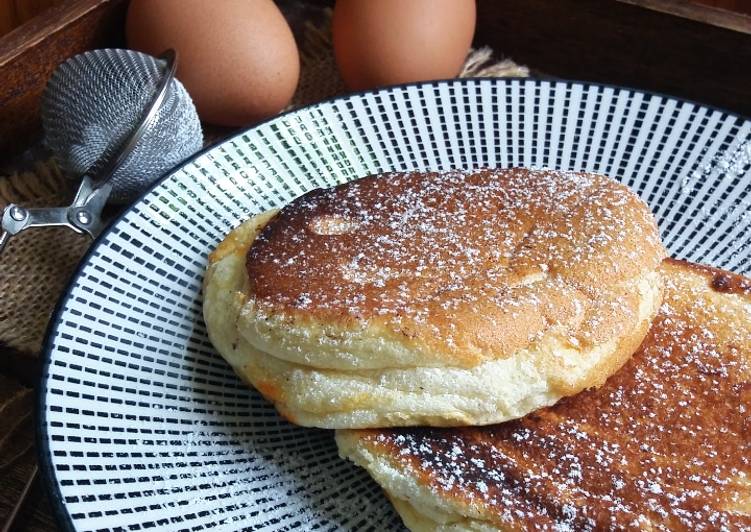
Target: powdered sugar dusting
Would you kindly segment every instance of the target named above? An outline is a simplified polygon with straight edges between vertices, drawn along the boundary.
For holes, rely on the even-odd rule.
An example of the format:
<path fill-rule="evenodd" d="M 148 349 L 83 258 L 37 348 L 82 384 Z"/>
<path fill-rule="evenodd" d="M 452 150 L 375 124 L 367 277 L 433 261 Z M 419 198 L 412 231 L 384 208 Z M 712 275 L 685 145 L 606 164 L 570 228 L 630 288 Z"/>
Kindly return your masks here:
<path fill-rule="evenodd" d="M 329 216 L 324 215 L 316 217 L 308 223 L 309 230 L 318 235 L 339 235 L 348 233 L 356 229 L 358 225 L 357 222 L 347 218 L 339 216 Z"/>
<path fill-rule="evenodd" d="M 373 445 L 387 449 L 397 461 L 428 483 L 439 496 L 457 499 L 475 507 L 496 523 L 522 523 L 527 529 L 580 530 L 646 527 L 656 530 L 686 529 L 690 530 L 747 529 L 751 526 L 748 503 L 751 472 L 751 365 L 750 299 L 743 305 L 720 299 L 710 286 L 726 273 L 693 274 L 669 265 L 667 271 L 684 271 L 669 276 L 664 304 L 645 342 L 629 363 L 602 387 L 562 400 L 558 405 L 534 413 L 518 421 L 488 427 L 453 429 L 403 429 L 363 432 L 363 436 Z"/>
<path fill-rule="evenodd" d="M 442 339 L 447 346 L 460 350 L 483 343 L 483 338 L 464 339 L 454 334 L 448 324 L 461 322 L 471 315 L 483 318 L 496 329 L 514 321 L 530 321 L 530 336 L 538 334 L 557 319 L 570 322 L 572 342 L 598 336 L 597 316 L 633 310 L 628 303 L 603 292 L 655 269 L 663 253 L 655 224 L 647 207 L 628 189 L 601 175 L 545 170 L 499 169 L 425 174 L 407 173 L 368 177 L 338 187 L 310 192 L 286 207 L 265 228 L 249 251 L 247 263 L 252 292 L 260 303 L 301 309 L 301 293 L 306 293 L 304 311 L 335 319 L 367 320 L 378 316 L 409 336 Z M 504 348 L 513 349 L 530 342 L 527 336 Z M 596 306 L 599 310 L 582 323 L 582 315 Z"/>

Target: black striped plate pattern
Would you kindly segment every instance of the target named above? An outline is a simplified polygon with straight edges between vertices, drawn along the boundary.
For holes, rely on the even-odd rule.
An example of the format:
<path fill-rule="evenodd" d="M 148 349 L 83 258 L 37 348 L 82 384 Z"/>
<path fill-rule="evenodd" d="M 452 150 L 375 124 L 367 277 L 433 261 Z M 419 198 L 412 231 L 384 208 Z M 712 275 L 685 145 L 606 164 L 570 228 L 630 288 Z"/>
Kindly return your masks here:
<path fill-rule="evenodd" d="M 213 147 L 163 179 L 118 219 L 93 247 L 75 277 L 50 329 L 40 400 L 40 459 L 63 527 L 78 530 L 258 530 L 400 530 L 402 525 L 379 489 L 360 469 L 338 458 L 331 432 L 294 427 L 282 420 L 260 396 L 244 387 L 210 345 L 201 315 L 201 283 L 208 252 L 235 226 L 253 214 L 282 205 L 311 188 L 330 186 L 382 171 L 521 166 L 593 171 L 608 174 L 631 186 L 655 211 L 666 244 L 672 255 L 745 273 L 751 272 L 751 122 L 725 112 L 669 97 L 620 88 L 582 83 L 515 79 L 469 79 L 411 85 L 344 97 L 282 115 Z"/>

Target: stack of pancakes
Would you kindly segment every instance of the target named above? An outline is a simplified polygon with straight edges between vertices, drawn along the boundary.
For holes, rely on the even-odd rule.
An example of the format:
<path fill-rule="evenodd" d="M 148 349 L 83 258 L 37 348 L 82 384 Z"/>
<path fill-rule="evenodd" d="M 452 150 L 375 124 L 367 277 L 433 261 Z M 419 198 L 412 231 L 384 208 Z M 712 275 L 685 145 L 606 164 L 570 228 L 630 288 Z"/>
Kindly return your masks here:
<path fill-rule="evenodd" d="M 340 453 L 368 470 L 383 487 L 409 528 L 416 530 L 595 529 L 599 528 L 686 529 L 731 529 L 751 526 L 751 343 L 751 281 L 727 272 L 667 259 L 649 208 L 626 187 L 601 175 L 543 170 L 501 169 L 470 172 L 387 174 L 307 193 L 279 211 L 258 215 L 232 231 L 211 255 L 204 288 L 204 314 L 212 342 L 241 377 L 261 392 L 291 423 L 336 429 Z"/>

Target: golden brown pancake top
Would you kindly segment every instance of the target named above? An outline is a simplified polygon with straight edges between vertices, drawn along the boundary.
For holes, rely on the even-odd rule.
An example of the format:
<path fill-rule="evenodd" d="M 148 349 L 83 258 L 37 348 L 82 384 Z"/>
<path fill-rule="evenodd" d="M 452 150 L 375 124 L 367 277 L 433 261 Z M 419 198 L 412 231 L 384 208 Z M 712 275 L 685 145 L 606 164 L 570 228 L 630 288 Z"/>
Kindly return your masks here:
<path fill-rule="evenodd" d="M 554 326 L 561 326 L 577 345 L 612 338 L 630 326 L 639 298 L 628 282 L 656 269 L 664 254 L 655 223 L 647 207 L 626 187 L 601 175 L 543 170 L 499 169 L 467 172 L 389 174 L 364 178 L 334 188 L 314 190 L 290 203 L 267 224 L 246 256 L 251 293 L 261 305 L 327 322 L 347 324 L 378 321 L 404 336 L 470 356 L 466 362 L 475 363 L 489 351 L 511 355 Z"/>
<path fill-rule="evenodd" d="M 649 522 L 657 529 L 748 529 L 751 525 L 751 303 L 748 279 L 711 268 L 666 260 L 667 282 L 665 301 L 646 339 L 634 357 L 600 389 L 586 391 L 514 422 L 480 428 L 379 430 L 359 431 L 366 445 L 390 456 L 440 495 L 467 505 L 476 505 L 493 523 L 522 524 L 528 528 L 549 528 L 556 525 L 564 529 L 647 528 Z M 727 297 L 742 297 L 742 303 L 730 304 Z"/>

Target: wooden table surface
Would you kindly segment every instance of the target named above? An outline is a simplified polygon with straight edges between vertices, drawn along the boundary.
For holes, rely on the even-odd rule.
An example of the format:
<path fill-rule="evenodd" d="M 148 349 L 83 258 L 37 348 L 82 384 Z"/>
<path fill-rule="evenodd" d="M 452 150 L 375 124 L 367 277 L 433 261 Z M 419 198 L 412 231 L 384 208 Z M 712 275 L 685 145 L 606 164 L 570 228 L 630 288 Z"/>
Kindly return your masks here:
<path fill-rule="evenodd" d="M 653 90 L 715 105 L 747 116 L 751 114 L 751 68 L 751 35 L 613 0 L 505 0 L 478 0 L 478 21 L 476 45 L 491 45 L 498 55 L 512 58 L 550 76 L 603 82 Z M 34 446 L 34 389 L 41 364 L 37 353 L 20 352 L 0 343 L 0 526 L 8 516 L 36 462 Z M 29 502 L 16 530 L 48 531 L 57 529 L 43 487 L 37 482 L 30 495 Z M 319 7 L 332 5 L 331 0 L 308 2 Z M 120 15 L 124 12 L 121 0 L 116 1 Z M 33 136 L 34 127 L 32 122 L 25 132 Z M 8 161 L 0 160 L 0 168 L 8 168 Z M 7 107 L 14 101 L 6 98 L 2 103 Z M 649 3 L 659 3 L 663 0 L 643 0 Z M 741 26 L 747 22 L 739 18 Z"/>

